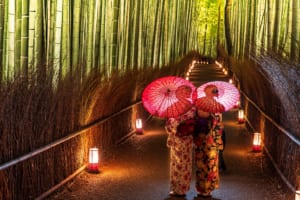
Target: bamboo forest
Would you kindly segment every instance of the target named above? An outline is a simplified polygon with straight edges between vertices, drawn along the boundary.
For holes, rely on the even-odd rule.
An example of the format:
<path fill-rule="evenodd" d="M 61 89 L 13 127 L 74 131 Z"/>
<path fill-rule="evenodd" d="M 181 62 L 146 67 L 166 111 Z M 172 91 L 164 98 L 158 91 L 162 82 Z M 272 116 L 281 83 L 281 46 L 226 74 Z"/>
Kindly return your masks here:
<path fill-rule="evenodd" d="M 194 63 L 205 67 L 221 65 L 228 70 L 227 78 L 232 78 L 240 92 L 240 108 L 244 108 L 247 118 L 245 128 L 264 132 L 263 138 L 267 156 L 271 158 L 272 163 L 293 193 L 297 190 L 300 198 L 300 114 L 300 63 L 300 0 L 0 0 L 0 200 L 27 199 L 40 199 L 48 195 L 47 191 L 73 178 L 85 169 L 88 158 L 89 147 L 99 147 L 102 162 L 109 160 L 113 148 L 127 139 L 135 130 L 134 120 L 141 118 L 148 121 L 153 117 L 143 109 L 142 94 L 144 88 L 155 79 L 170 75 L 183 77 Z"/>
<path fill-rule="evenodd" d="M 33 72 L 39 71 L 41 64 L 45 64 L 43 71 L 48 74 L 52 74 L 55 79 L 62 78 L 67 74 L 79 70 L 83 77 L 95 68 L 108 75 L 114 70 L 125 71 L 129 69 L 153 66 L 161 66 L 167 64 L 191 50 L 196 50 L 205 55 L 216 57 L 216 48 L 221 45 L 226 46 L 229 53 L 239 57 L 251 54 L 259 55 L 265 51 L 270 50 L 295 62 L 299 61 L 299 33 L 298 0 L 271 1 L 243 0 L 239 1 L 231 0 L 212 0 L 198 1 L 194 0 L 180 1 L 173 0 L 163 1 L 154 0 L 146 1 L 104 0 L 76 0 L 72 1 L 54 0 L 48 1 L 36 0 L 26 1 L 1 0 L 0 5 L 1 11 L 0 26 L 1 56 L 0 54 L 2 81 L 12 80 L 18 75 L 30 76 Z"/>
<path fill-rule="evenodd" d="M 91 70 L 96 69 L 109 76 L 113 70 L 121 71 L 152 66 L 162 66 L 177 58 L 192 49 L 198 49 L 200 45 L 198 41 L 202 38 L 201 44 L 205 46 L 204 52 L 213 53 L 217 35 L 213 33 L 217 28 L 217 22 L 210 24 L 213 20 L 204 22 L 195 20 L 200 10 L 195 9 L 211 3 L 209 11 L 214 15 L 218 15 L 217 2 L 212 3 L 208 2 L 198 3 L 192 0 L 184 1 L 139 1 L 115 0 L 83 0 L 65 1 L 61 0 L 47 1 L 38 0 L 24 1 L 3 0 L 0 5 L 1 9 L 1 67 L 2 81 L 8 81 L 21 74 L 29 77 L 35 72 L 40 71 L 52 76 L 55 80 L 63 78 L 67 73 L 79 72 L 81 76 L 86 76 Z M 200 27 L 207 29 L 206 33 L 200 31 Z M 212 39 L 208 38 L 213 34 Z"/>

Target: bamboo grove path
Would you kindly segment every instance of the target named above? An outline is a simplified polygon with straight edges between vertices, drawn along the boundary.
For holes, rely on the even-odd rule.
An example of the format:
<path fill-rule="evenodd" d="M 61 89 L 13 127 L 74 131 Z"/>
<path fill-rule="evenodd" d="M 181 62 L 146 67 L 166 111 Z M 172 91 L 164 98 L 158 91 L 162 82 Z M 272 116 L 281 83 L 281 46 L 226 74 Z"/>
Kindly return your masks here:
<path fill-rule="evenodd" d="M 80 174 L 71 182 L 67 184 L 57 192 L 46 199 L 58 200 L 174 200 L 180 199 L 187 200 L 198 200 L 197 194 L 195 190 L 195 181 L 193 177 L 190 190 L 185 197 L 169 197 L 169 151 L 166 145 L 167 135 L 164 130 L 164 120 L 154 118 L 147 122 L 143 135 L 134 135 L 124 142 L 116 146 L 109 162 L 101 164 L 101 172 L 98 174 L 90 174 L 84 171 Z M 264 153 L 253 153 L 251 150 L 252 134 L 245 128 L 245 125 L 236 123 L 237 110 L 232 110 L 223 114 L 223 121 L 225 126 L 226 136 L 226 146 L 224 152 L 224 158 L 228 169 L 220 173 L 221 183 L 220 188 L 212 192 L 213 200 L 292 200 L 293 196 L 281 181 Z M 197 86 L 207 81 L 220 80 L 227 81 L 228 79 L 215 64 L 197 64 L 190 74 L 190 80 Z"/>

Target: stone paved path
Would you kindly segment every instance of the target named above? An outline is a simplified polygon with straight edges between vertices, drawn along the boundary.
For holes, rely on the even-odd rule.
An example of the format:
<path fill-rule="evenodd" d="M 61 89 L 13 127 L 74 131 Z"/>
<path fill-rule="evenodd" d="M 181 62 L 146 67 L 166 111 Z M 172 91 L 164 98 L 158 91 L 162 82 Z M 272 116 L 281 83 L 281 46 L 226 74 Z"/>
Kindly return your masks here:
<path fill-rule="evenodd" d="M 166 140 L 167 136 L 163 129 L 164 121 L 160 119 L 153 119 L 147 122 L 145 130 L 143 135 L 135 135 L 120 145 L 116 146 L 115 151 L 110 161 L 101 165 L 101 173 L 97 174 L 90 174 L 84 171 L 71 182 L 67 184 L 58 192 L 46 198 L 56 200 L 178 200 L 198 200 L 197 194 L 194 187 L 195 183 L 193 178 L 190 190 L 184 198 L 176 198 L 168 196 L 169 188 L 169 151 L 166 145 Z M 238 124 L 236 118 L 237 114 L 237 110 L 232 110 L 223 114 L 223 119 L 225 127 L 227 141 L 224 153 L 224 157 L 228 170 L 221 172 L 221 184 L 220 189 L 215 190 L 212 194 L 214 200 L 290 200 L 295 199 L 293 195 L 284 185 L 270 164 L 267 156 L 263 153 L 252 153 L 251 148 L 252 134 L 245 129 L 244 125 Z M 228 80 L 214 64 L 199 64 L 192 72 L 190 80 L 197 86 L 205 82 L 215 80 Z"/>

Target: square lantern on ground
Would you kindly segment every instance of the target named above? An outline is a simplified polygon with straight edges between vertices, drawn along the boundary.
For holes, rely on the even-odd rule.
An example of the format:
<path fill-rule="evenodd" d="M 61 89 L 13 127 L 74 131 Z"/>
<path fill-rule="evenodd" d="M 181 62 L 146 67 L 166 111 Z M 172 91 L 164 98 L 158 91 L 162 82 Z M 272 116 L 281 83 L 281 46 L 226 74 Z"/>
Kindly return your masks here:
<path fill-rule="evenodd" d="M 255 134 L 254 132 L 253 139 L 253 144 L 252 148 L 253 152 L 260 152 L 262 150 L 262 146 L 261 133 L 256 132 Z"/>
<path fill-rule="evenodd" d="M 239 109 L 238 112 L 238 123 L 240 124 L 245 122 L 245 118 L 244 111 L 243 109 Z"/>
<path fill-rule="evenodd" d="M 99 149 L 95 147 L 89 149 L 89 161 L 88 166 L 87 168 L 88 172 L 93 173 L 99 173 Z"/>
<path fill-rule="evenodd" d="M 300 200 L 300 189 L 296 190 L 295 196 L 295 200 Z"/>
<path fill-rule="evenodd" d="M 143 134 L 143 126 L 142 119 L 138 118 L 136 120 L 136 133 L 139 134 Z"/>
<path fill-rule="evenodd" d="M 240 108 L 241 106 L 240 100 L 239 100 L 235 103 L 234 108 L 239 108 L 242 109 Z"/>

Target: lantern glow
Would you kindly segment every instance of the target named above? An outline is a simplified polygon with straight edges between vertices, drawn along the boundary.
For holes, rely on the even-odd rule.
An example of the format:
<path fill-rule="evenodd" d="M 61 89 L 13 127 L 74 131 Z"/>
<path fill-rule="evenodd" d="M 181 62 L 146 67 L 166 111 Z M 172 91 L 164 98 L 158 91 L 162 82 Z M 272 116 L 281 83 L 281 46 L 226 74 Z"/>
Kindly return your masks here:
<path fill-rule="evenodd" d="M 253 145 L 252 150 L 255 152 L 260 152 L 261 150 L 261 133 L 256 132 L 255 134 L 254 132 L 253 139 Z"/>
<path fill-rule="evenodd" d="M 89 149 L 89 158 L 88 171 L 92 173 L 99 173 L 99 149 L 95 147 Z"/>
<path fill-rule="evenodd" d="M 296 190 L 295 196 L 295 200 L 300 200 L 300 189 L 298 190 Z"/>
<path fill-rule="evenodd" d="M 237 108 L 241 107 L 240 106 L 240 101 L 237 101 L 234 107 Z"/>
<path fill-rule="evenodd" d="M 245 118 L 244 111 L 243 109 L 239 109 L 238 112 L 238 123 L 240 124 L 245 122 Z"/>
<path fill-rule="evenodd" d="M 136 133 L 141 134 L 143 133 L 143 126 L 142 119 L 138 118 L 137 120 L 136 118 Z"/>

